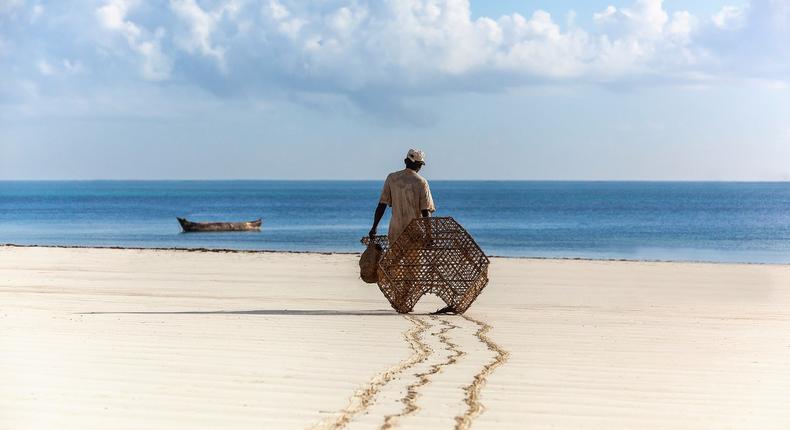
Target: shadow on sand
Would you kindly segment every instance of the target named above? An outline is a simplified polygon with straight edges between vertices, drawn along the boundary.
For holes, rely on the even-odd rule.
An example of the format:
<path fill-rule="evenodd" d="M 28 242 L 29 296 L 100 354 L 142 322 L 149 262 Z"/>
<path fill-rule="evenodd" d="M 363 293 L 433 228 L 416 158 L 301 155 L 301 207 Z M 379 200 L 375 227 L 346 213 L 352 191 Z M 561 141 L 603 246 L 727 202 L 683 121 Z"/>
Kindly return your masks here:
<path fill-rule="evenodd" d="M 118 315 L 122 314 L 133 315 L 261 315 L 284 316 L 396 316 L 400 315 L 393 310 L 365 310 L 353 311 L 331 310 L 316 310 L 264 309 L 262 310 L 229 310 L 207 311 L 146 311 L 90 312 L 76 313 L 80 315 L 98 315 L 107 314 Z"/>

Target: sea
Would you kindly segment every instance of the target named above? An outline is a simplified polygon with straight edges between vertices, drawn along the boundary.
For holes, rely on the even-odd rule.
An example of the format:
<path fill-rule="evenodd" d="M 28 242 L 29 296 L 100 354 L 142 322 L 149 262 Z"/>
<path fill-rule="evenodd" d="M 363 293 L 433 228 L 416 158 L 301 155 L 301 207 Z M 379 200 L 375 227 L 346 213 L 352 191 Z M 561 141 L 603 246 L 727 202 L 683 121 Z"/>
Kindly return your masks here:
<path fill-rule="evenodd" d="M 539 181 L 434 181 L 430 182 L 438 216 L 452 216 L 464 226 L 488 255 L 514 257 L 567 258 L 764 263 L 790 263 L 790 182 L 605 182 Z M 369 231 L 383 181 L 0 181 L 0 244 L 162 248 L 199 248 L 253 250 L 329 252 L 359 252 L 364 249 L 359 240 Z M 207 233 L 182 233 L 176 217 L 199 221 L 237 221 L 263 218 L 261 232 Z M 385 235 L 388 219 L 386 215 L 378 231 Z"/>

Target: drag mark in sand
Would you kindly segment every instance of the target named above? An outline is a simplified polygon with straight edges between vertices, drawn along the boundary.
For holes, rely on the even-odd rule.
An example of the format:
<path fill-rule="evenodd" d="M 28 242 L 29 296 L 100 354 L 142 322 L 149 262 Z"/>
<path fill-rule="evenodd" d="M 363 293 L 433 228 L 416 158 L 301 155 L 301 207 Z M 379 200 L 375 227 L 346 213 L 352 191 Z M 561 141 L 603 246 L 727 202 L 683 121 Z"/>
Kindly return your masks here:
<path fill-rule="evenodd" d="M 387 430 L 393 427 L 398 419 L 410 415 L 420 409 L 416 402 L 419 395 L 418 389 L 426 385 L 430 382 L 430 376 L 438 373 L 445 367 L 456 363 L 457 359 L 465 353 L 459 349 L 457 344 L 452 343 L 447 335 L 448 332 L 459 327 L 444 319 L 440 319 L 435 316 L 431 316 L 434 321 L 438 320 L 444 327 L 436 334 L 442 344 L 446 345 L 445 350 L 452 352 L 445 361 L 431 365 L 430 369 L 425 372 L 415 374 L 417 381 L 407 387 L 406 395 L 400 401 L 406 406 L 400 413 L 386 416 L 380 430 Z M 430 351 L 430 347 L 426 344 L 422 345 Z"/>
<path fill-rule="evenodd" d="M 447 350 L 453 353 L 453 355 L 449 356 L 447 362 L 443 366 L 451 365 L 456 363 L 459 358 L 466 354 L 466 352 L 462 351 L 457 344 L 450 341 L 448 335 L 447 337 L 447 332 L 452 329 L 456 329 L 460 327 L 451 323 L 447 320 L 442 319 L 441 322 L 444 325 L 449 327 L 448 329 L 441 332 L 438 335 L 441 342 L 447 346 L 446 350 Z"/>
<path fill-rule="evenodd" d="M 432 326 L 421 319 L 404 314 L 405 318 L 414 325 L 403 334 L 412 351 L 411 357 L 376 375 L 362 388 L 355 393 L 349 401 L 349 405 L 334 416 L 320 422 L 310 428 L 315 430 L 322 429 L 336 430 L 344 428 L 355 416 L 364 411 L 372 405 L 376 396 L 382 388 L 396 377 L 400 373 L 427 359 L 431 352 L 430 348 L 422 342 L 422 335 Z"/>
<path fill-rule="evenodd" d="M 463 389 L 466 393 L 465 400 L 467 407 L 466 412 L 462 415 L 456 417 L 456 423 L 455 430 L 466 430 L 470 428 L 473 420 L 483 412 L 484 407 L 480 401 L 480 393 L 486 382 L 486 378 L 492 373 L 495 368 L 504 364 L 510 354 L 485 335 L 493 328 L 488 324 L 465 315 L 460 315 L 465 319 L 476 324 L 480 327 L 475 334 L 479 341 L 485 344 L 489 350 L 495 352 L 496 356 L 492 361 L 485 365 L 481 371 L 475 375 L 472 383 Z"/>

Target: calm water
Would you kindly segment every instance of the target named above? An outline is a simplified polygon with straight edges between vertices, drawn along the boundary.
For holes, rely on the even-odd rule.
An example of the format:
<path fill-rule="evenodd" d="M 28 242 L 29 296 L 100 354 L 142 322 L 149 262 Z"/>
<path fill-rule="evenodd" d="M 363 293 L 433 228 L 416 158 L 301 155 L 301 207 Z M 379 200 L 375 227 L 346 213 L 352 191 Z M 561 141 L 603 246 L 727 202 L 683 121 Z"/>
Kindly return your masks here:
<path fill-rule="evenodd" d="M 431 181 L 438 215 L 452 215 L 465 226 L 490 255 L 790 263 L 790 183 L 563 182 Z M 359 238 L 368 232 L 382 182 L 374 181 L 158 181 L 148 182 L 0 182 L 0 243 L 151 247 L 192 247 L 311 251 L 360 251 Z M 193 220 L 244 220 L 262 217 L 265 222 L 261 233 L 181 233 L 175 216 L 183 216 Z M 386 232 L 386 217 L 379 232 Z"/>

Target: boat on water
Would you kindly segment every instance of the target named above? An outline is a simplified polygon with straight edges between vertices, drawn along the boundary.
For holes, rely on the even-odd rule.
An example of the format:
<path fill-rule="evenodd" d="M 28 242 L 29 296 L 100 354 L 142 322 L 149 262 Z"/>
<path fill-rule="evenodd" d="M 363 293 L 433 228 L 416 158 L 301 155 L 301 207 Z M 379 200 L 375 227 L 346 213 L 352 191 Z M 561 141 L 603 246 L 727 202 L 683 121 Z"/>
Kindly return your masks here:
<path fill-rule="evenodd" d="M 217 232 L 240 231 L 260 231 L 262 221 L 260 218 L 254 221 L 238 222 L 193 222 L 184 218 L 176 217 L 184 232 Z"/>

